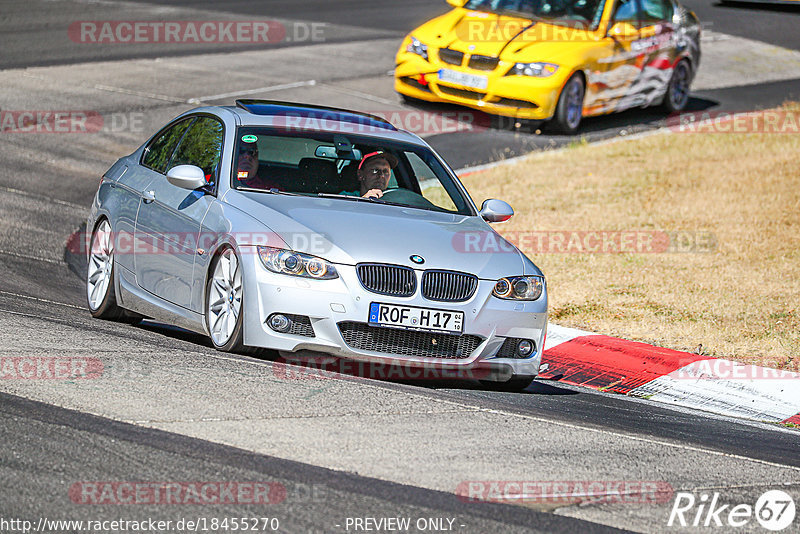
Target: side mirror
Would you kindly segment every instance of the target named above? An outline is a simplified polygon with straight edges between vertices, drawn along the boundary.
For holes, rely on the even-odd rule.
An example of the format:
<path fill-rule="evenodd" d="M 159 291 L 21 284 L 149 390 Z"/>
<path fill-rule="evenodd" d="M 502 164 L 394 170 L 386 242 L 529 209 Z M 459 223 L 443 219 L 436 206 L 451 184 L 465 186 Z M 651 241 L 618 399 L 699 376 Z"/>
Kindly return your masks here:
<path fill-rule="evenodd" d="M 447 3 L 455 7 L 462 7 L 466 4 L 467 0 L 446 0 Z"/>
<path fill-rule="evenodd" d="M 481 207 L 480 214 L 481 217 L 488 222 L 504 222 L 511 218 L 514 214 L 514 210 L 509 204 L 504 201 L 495 199 L 489 199 L 484 201 Z"/>
<path fill-rule="evenodd" d="M 633 25 L 628 22 L 618 22 L 613 25 L 609 31 L 609 35 L 613 38 L 622 38 L 626 39 L 631 38 L 638 36 L 639 32 Z"/>
<path fill-rule="evenodd" d="M 196 166 L 192 165 L 179 165 L 169 170 L 167 174 L 167 179 L 169 183 L 181 188 L 191 190 L 195 190 L 207 184 L 203 170 Z"/>

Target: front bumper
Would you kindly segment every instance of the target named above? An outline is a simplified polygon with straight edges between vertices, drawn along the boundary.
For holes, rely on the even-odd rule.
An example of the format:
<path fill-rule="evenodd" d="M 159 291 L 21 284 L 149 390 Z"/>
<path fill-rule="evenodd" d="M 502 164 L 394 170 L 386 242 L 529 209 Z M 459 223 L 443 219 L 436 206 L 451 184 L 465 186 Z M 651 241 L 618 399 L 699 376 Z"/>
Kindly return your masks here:
<path fill-rule="evenodd" d="M 397 57 L 397 66 L 395 70 L 395 91 L 410 97 L 433 102 L 448 102 L 476 109 L 492 114 L 532 120 L 549 120 L 554 114 L 560 93 L 570 73 L 563 68 L 550 77 L 542 78 L 526 76 L 504 76 L 513 65 L 501 60 L 494 71 L 481 71 L 439 62 L 435 60 L 428 61 L 413 53 L 400 52 Z M 489 84 L 485 90 L 440 81 L 438 74 L 442 68 L 473 75 L 486 76 Z M 437 53 L 431 50 L 431 59 Z"/>
<path fill-rule="evenodd" d="M 329 280 L 314 280 L 272 273 L 263 267 L 254 247 L 241 247 L 244 288 L 244 343 L 249 346 L 269 348 L 288 353 L 326 354 L 359 361 L 427 367 L 443 370 L 472 369 L 491 369 L 494 379 L 503 380 L 511 375 L 537 376 L 547 323 L 547 291 L 536 301 L 528 302 L 501 300 L 490 295 L 495 281 L 481 280 L 474 295 L 467 302 L 454 303 L 430 301 L 421 296 L 419 290 L 413 297 L 397 298 L 369 292 L 361 286 L 354 266 L 336 265 L 340 278 Z M 391 328 L 366 326 L 371 302 L 378 302 L 464 312 L 463 335 L 421 333 Z M 275 332 L 265 322 L 274 313 L 308 317 L 311 329 L 301 328 L 297 334 Z M 349 328 L 379 330 L 379 336 L 383 341 L 387 334 L 394 340 L 389 343 L 381 342 L 370 345 L 347 343 L 342 335 Z M 529 339 L 535 344 L 535 350 L 526 358 L 497 356 L 507 338 Z M 402 343 L 413 344 L 414 355 L 394 353 L 390 347 L 401 347 L 406 352 L 412 352 Z M 446 347 L 462 347 L 448 353 Z M 424 343 L 432 343 L 429 350 L 425 350 Z"/>

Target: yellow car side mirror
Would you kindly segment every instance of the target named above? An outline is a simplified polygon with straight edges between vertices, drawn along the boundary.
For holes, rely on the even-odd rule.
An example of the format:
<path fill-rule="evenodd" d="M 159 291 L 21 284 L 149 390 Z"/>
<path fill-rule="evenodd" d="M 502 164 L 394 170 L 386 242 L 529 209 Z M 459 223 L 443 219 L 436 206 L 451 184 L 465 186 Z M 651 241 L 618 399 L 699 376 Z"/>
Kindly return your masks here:
<path fill-rule="evenodd" d="M 467 0 L 446 0 L 447 3 L 455 7 L 463 7 L 465 3 L 466 5 Z"/>
<path fill-rule="evenodd" d="M 609 35 L 612 37 L 626 38 L 630 38 L 638 36 L 638 31 L 635 26 L 634 26 L 628 22 L 618 22 L 613 25 L 609 31 Z"/>

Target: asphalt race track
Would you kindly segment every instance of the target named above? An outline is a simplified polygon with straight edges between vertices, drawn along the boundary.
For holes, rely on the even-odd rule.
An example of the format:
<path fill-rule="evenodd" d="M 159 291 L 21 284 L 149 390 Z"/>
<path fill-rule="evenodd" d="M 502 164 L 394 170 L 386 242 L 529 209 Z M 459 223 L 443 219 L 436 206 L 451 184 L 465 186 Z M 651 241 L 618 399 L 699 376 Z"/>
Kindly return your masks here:
<path fill-rule="evenodd" d="M 312 102 L 371 111 L 410 111 L 392 91 L 390 72 L 397 43 L 414 25 L 447 9 L 443 1 L 371 2 L 365 0 L 290 2 L 146 2 L 6 0 L 0 8 L 0 110 L 92 110 L 106 119 L 97 133 L 0 133 L 0 355 L 6 358 L 71 358 L 99 365 L 102 371 L 94 380 L 0 380 L 0 481 L 0 532 L 17 532 L 2 520 L 161 520 L 220 520 L 226 517 L 277 518 L 280 532 L 357 532 L 355 518 L 410 518 L 430 531 L 486 532 L 723 531 L 712 527 L 668 528 L 674 493 L 719 494 L 722 504 L 754 504 L 767 489 L 782 489 L 800 503 L 800 432 L 772 425 L 727 419 L 540 380 L 522 394 L 488 392 L 471 383 L 392 382 L 351 377 L 317 379 L 262 358 L 217 353 L 203 337 L 148 322 L 136 327 L 92 319 L 86 310 L 83 281 L 64 260 L 66 238 L 83 223 L 101 174 L 121 155 L 129 153 L 166 121 L 197 103 L 227 104 L 240 95 Z M 706 0 L 689 2 L 706 25 L 705 56 L 692 101 L 693 109 L 740 110 L 773 106 L 800 95 L 800 9 L 719 4 Z M 241 20 L 275 18 L 287 25 L 325 23 L 324 42 L 282 42 L 273 46 L 140 44 L 97 45 L 70 40 L 68 26 L 79 20 Z M 233 482 L 269 484 L 279 489 L 276 502 L 100 504 L 80 498 L 88 484 Z M 646 482 L 669 488 L 668 494 L 646 499 L 631 489 L 626 498 L 477 503 L 456 496 L 457 489 L 485 481 Z M 575 140 L 491 127 L 480 131 L 422 133 L 457 169 Z M 664 116 L 648 109 L 588 120 L 580 133 L 590 140 L 627 135 L 664 125 Z M 741 69 L 722 67 L 733 49 Z M 741 531 L 762 531 L 755 520 Z M 77 526 L 43 531 L 78 532 Z M 799 521 L 783 532 L 800 531 Z"/>

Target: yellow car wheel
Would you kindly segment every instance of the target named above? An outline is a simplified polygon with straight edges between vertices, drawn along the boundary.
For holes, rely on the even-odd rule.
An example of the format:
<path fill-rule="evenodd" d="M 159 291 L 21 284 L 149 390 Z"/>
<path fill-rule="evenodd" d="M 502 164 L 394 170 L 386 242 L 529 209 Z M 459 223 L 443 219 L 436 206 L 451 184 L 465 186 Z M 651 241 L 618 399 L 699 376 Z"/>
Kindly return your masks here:
<path fill-rule="evenodd" d="M 682 111 L 685 107 L 688 101 L 689 95 L 689 88 L 691 80 L 691 68 L 688 61 L 684 59 L 679 62 L 674 68 L 663 102 L 662 106 L 667 113 L 676 113 Z"/>
<path fill-rule="evenodd" d="M 548 129 L 554 133 L 569 135 L 576 133 L 580 124 L 582 118 L 583 104 L 585 93 L 585 83 L 581 74 L 575 73 L 569 79 L 563 88 L 553 117 L 548 124 Z"/>

